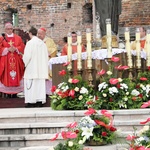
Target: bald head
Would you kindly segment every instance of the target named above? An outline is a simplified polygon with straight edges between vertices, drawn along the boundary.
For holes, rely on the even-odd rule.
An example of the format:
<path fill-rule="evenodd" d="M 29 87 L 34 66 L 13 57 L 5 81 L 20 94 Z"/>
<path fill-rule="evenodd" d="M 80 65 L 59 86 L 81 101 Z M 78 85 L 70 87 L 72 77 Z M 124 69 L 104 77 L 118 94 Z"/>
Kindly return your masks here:
<path fill-rule="evenodd" d="M 39 30 L 38 28 L 38 33 L 37 34 L 38 38 L 42 39 L 40 40 L 44 40 L 44 39 L 46 35 L 46 29 L 44 28 L 40 28 Z"/>

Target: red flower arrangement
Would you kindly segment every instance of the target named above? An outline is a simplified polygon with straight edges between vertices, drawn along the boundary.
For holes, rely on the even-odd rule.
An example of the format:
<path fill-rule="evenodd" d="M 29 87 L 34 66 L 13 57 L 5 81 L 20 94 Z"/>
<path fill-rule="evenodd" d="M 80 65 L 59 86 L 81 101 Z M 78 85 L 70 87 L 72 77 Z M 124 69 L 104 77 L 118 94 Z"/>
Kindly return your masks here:
<path fill-rule="evenodd" d="M 99 114 L 95 109 L 91 108 L 90 108 L 84 113 L 86 117 L 82 117 L 78 122 L 71 123 L 68 125 L 67 126 L 68 130 L 66 131 L 62 131 L 61 133 L 57 133 L 54 138 L 51 139 L 51 141 L 53 141 L 57 139 L 60 134 L 66 142 L 65 142 L 63 146 L 68 147 L 68 142 L 70 141 L 73 143 L 72 146 L 75 146 L 70 149 L 71 150 L 76 150 L 77 146 L 79 150 L 83 148 L 83 144 L 87 144 L 91 145 L 100 144 L 102 145 L 107 144 L 112 144 L 112 143 L 117 137 L 116 130 L 117 130 L 113 125 L 113 118 L 111 113 L 106 110 L 101 110 Z M 57 144 L 56 148 L 59 146 Z M 59 149 L 55 149 L 58 150 L 60 150 Z M 60 146 L 60 143 L 59 144 Z"/>

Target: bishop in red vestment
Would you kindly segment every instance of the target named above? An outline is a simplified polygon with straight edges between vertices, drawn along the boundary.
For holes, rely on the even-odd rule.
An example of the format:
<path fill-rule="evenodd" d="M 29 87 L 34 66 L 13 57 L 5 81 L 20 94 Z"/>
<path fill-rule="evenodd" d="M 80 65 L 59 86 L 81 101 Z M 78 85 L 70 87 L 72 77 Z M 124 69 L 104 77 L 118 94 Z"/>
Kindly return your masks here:
<path fill-rule="evenodd" d="M 24 72 L 24 64 L 22 58 L 22 56 L 24 52 L 24 48 L 25 46 L 20 36 L 17 35 L 13 33 L 13 27 L 11 23 L 6 23 L 5 26 L 5 34 L 1 37 L 0 38 L 0 92 L 6 93 L 9 94 L 15 94 L 20 92 L 23 91 L 23 80 L 22 80 Z"/>

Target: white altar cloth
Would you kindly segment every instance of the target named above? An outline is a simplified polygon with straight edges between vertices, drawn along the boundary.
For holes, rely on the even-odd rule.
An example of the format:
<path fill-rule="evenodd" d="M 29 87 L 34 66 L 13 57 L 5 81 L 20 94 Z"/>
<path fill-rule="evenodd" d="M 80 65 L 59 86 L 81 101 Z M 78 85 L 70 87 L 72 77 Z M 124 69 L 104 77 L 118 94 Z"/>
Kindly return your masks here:
<path fill-rule="evenodd" d="M 92 51 L 92 59 L 95 59 L 102 60 L 106 58 L 107 58 L 107 49 L 99 49 L 101 50 L 96 50 Z M 67 62 L 67 55 L 64 56 L 54 57 L 49 60 L 49 67 L 52 71 L 52 65 L 55 64 L 62 64 Z M 126 52 L 126 50 L 124 49 L 113 48 L 112 51 L 112 55 L 114 55 L 119 54 L 124 52 L 125 54 Z M 88 59 L 87 58 L 87 52 L 83 52 L 81 58 L 82 56 L 82 60 Z M 146 58 L 146 53 L 145 51 L 141 51 L 141 58 L 147 59 Z M 77 60 L 77 53 L 73 54 L 72 55 L 72 60 Z M 131 51 L 132 55 L 136 56 L 136 50 L 133 50 Z"/>

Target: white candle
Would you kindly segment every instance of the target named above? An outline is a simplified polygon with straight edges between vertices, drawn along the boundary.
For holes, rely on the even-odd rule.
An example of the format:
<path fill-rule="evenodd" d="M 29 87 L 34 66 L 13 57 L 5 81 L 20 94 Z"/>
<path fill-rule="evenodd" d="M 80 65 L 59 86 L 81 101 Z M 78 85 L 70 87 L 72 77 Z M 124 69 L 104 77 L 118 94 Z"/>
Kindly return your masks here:
<path fill-rule="evenodd" d="M 139 69 L 141 66 L 141 55 L 140 57 L 141 52 L 140 39 L 140 31 L 138 27 L 136 30 L 136 52 L 137 60 L 137 64 L 136 64 Z"/>
<path fill-rule="evenodd" d="M 127 26 L 125 29 L 125 37 L 126 45 L 125 43 L 127 53 L 128 61 L 128 65 L 131 69 L 133 64 L 132 63 L 132 58 L 130 44 L 130 38 L 129 29 Z"/>
<path fill-rule="evenodd" d="M 146 63 L 149 68 L 150 64 L 150 29 L 147 30 L 146 41 L 146 52 L 147 58 Z"/>
<path fill-rule="evenodd" d="M 91 32 L 90 28 L 87 28 L 86 33 L 87 47 L 87 65 L 88 69 L 91 69 L 92 67 L 92 54 L 91 41 Z"/>
<path fill-rule="evenodd" d="M 111 58 L 112 56 L 112 42 L 111 29 L 111 20 L 110 19 L 106 19 L 106 28 L 107 42 L 107 46 L 108 58 Z"/>
<path fill-rule="evenodd" d="M 69 66 L 68 64 L 68 69 L 72 69 L 72 63 L 71 65 L 72 57 L 72 48 L 71 43 L 72 45 L 72 40 L 71 33 L 69 31 L 67 38 L 68 49 L 67 50 L 67 56 L 68 62 L 70 62 Z"/>
<path fill-rule="evenodd" d="M 81 54 L 81 33 L 79 30 L 77 33 L 77 45 L 78 43 L 77 48 L 77 59 L 78 57 L 77 65 L 77 69 L 80 70 L 82 69 L 82 63 L 81 59 L 82 61 Z"/>

